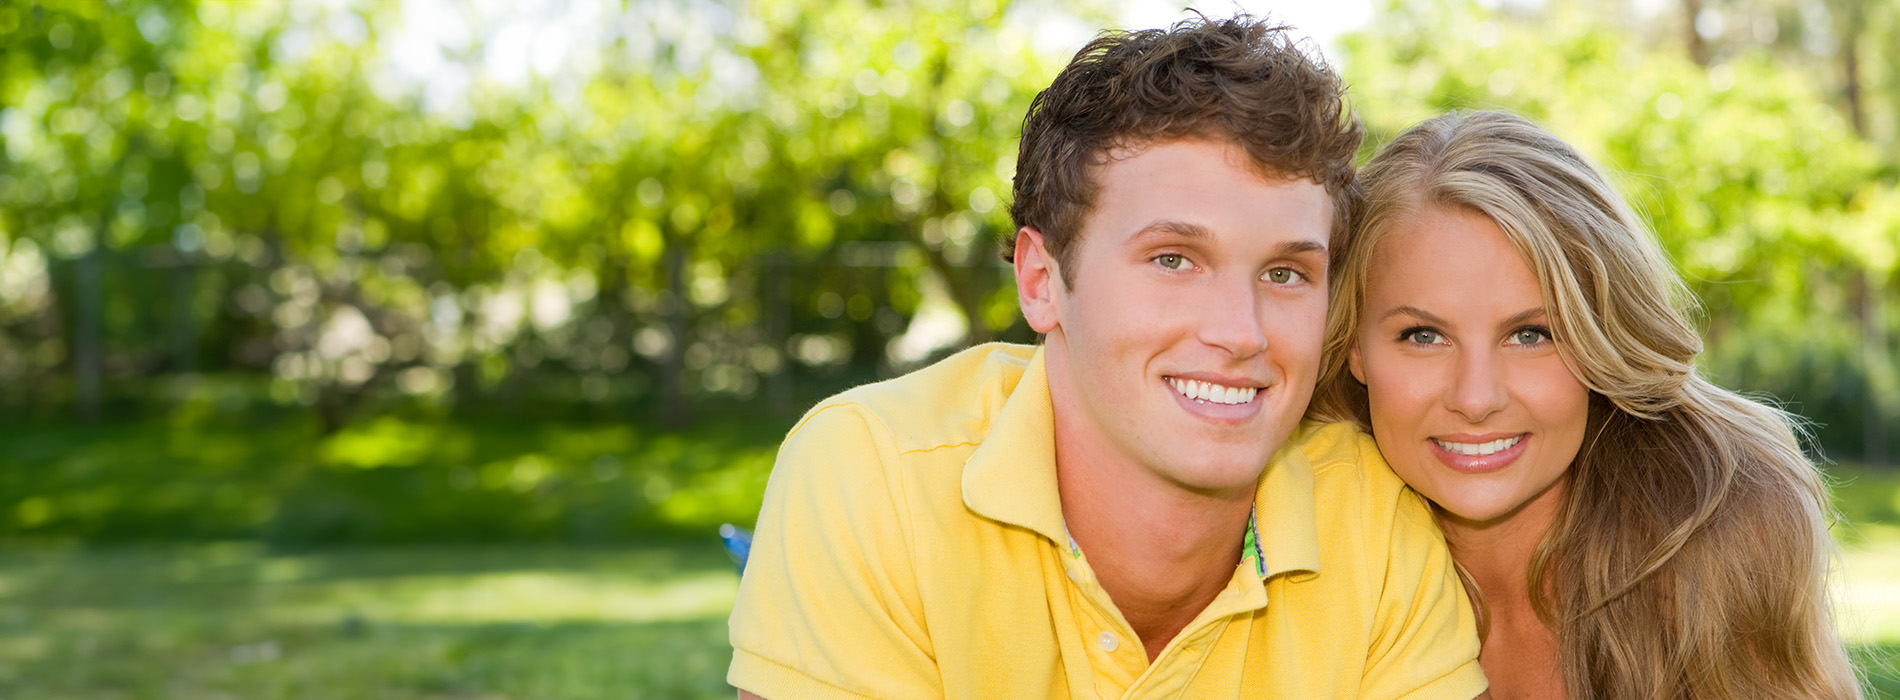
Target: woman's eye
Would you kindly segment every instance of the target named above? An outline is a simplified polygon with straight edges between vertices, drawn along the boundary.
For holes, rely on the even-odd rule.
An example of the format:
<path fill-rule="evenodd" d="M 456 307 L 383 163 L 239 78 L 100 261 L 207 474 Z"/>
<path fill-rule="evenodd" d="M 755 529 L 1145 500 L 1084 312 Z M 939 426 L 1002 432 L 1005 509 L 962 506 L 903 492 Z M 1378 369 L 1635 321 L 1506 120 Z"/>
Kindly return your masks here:
<path fill-rule="evenodd" d="M 1511 340 L 1512 344 L 1525 345 L 1534 345 L 1550 339 L 1550 335 L 1548 331 L 1538 328 L 1524 328 L 1513 333 Z"/>
<path fill-rule="evenodd" d="M 1438 332 L 1428 329 L 1411 329 L 1402 334 L 1401 339 L 1415 344 L 1424 345 L 1433 345 L 1443 342 L 1443 338 Z"/>
<path fill-rule="evenodd" d="M 1298 281 L 1303 276 L 1298 272 L 1288 268 L 1275 268 L 1269 271 L 1265 276 L 1267 280 L 1275 284 L 1289 284 Z"/>
<path fill-rule="evenodd" d="M 1180 269 L 1186 265 L 1186 261 L 1184 257 L 1178 254 L 1164 254 L 1153 259 L 1164 268 L 1173 270 Z"/>

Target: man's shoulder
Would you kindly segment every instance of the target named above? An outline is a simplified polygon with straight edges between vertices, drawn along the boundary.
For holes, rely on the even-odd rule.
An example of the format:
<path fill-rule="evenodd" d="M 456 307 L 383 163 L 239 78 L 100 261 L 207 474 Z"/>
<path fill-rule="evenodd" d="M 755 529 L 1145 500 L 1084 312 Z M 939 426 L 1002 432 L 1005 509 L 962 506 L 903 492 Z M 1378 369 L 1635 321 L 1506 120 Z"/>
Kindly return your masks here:
<path fill-rule="evenodd" d="M 1386 488 L 1403 487 L 1403 482 L 1393 473 L 1381 454 L 1373 437 L 1353 423 L 1345 422 L 1323 423 L 1305 420 L 1288 440 L 1289 446 L 1310 464 L 1317 478 L 1341 478 L 1365 481 L 1370 486 Z"/>
<path fill-rule="evenodd" d="M 895 448 L 902 452 L 959 444 L 980 442 L 1020 381 L 1036 350 L 1033 346 L 998 343 L 990 343 L 963 350 L 933 364 L 895 378 L 856 387 L 821 401 L 808 412 L 792 432 L 796 434 L 820 415 L 841 410 L 851 412 L 887 432 Z"/>
<path fill-rule="evenodd" d="M 1276 578 L 1269 582 L 1269 598 L 1284 601 L 1295 595 L 1306 597 L 1299 606 L 1268 607 L 1268 614 L 1285 615 L 1307 644 L 1324 644 L 1320 639 L 1332 639 L 1355 654 L 1342 671 L 1365 697 L 1471 697 L 1483 689 L 1475 627 L 1441 535 L 1425 501 L 1392 472 L 1371 436 L 1351 423 L 1308 423 L 1297 429 L 1279 458 L 1311 469 L 1314 527 L 1318 540 L 1313 575 Z M 1314 664 L 1338 663 L 1338 656 L 1315 659 Z"/>
<path fill-rule="evenodd" d="M 1310 421 L 1302 424 L 1288 442 L 1313 468 L 1316 505 L 1322 512 L 1330 508 L 1341 516 L 1361 515 L 1380 520 L 1400 513 L 1413 520 L 1427 520 L 1423 499 L 1394 473 L 1378 448 L 1376 439 L 1356 425 L 1348 422 L 1320 423 Z"/>

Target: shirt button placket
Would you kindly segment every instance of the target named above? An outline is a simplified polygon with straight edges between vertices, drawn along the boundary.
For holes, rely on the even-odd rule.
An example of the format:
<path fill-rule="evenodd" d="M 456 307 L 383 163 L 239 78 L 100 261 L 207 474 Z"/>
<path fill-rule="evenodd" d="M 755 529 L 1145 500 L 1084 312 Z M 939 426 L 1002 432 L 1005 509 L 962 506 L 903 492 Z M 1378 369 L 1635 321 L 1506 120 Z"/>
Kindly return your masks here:
<path fill-rule="evenodd" d="M 1097 641 L 1100 648 L 1105 652 L 1112 653 L 1116 651 L 1119 646 L 1119 640 L 1111 632 L 1102 632 L 1098 637 Z"/>

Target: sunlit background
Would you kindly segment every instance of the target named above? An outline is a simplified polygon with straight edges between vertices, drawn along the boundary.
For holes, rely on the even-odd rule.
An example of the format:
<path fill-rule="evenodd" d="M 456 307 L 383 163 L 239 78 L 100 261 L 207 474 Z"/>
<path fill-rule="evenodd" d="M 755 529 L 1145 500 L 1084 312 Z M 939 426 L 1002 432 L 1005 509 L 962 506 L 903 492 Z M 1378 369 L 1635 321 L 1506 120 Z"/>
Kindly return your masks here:
<path fill-rule="evenodd" d="M 4 0 L 0 27 L 0 697 L 726 698 L 724 625 L 737 577 L 715 534 L 720 523 L 751 524 L 777 441 L 805 406 L 846 386 L 896 375 L 979 341 L 1032 341 L 999 258 L 1019 124 L 1030 97 L 1102 27 L 1157 27 L 1185 17 L 1181 2 L 670 0 Z M 1294 24 L 1346 77 L 1375 146 L 1409 124 L 1452 107 L 1507 107 L 1542 121 L 1611 168 L 1699 295 L 1707 375 L 1806 416 L 1843 511 L 1841 621 L 1880 698 L 1900 691 L 1900 333 L 1900 4 L 1887 0 L 1434 1 L 1200 4 L 1209 16 L 1262 12 Z"/>

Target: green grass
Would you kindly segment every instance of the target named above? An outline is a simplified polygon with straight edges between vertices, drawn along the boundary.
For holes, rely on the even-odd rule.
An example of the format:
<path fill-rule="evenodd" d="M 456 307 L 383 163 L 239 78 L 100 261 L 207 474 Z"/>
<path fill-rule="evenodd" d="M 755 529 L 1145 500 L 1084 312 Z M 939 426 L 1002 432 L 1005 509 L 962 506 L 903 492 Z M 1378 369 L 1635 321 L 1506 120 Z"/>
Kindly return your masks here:
<path fill-rule="evenodd" d="M 1871 697 L 1900 700 L 1900 527 L 1878 523 L 1860 525 L 1860 535 L 1843 545 L 1841 572 L 1835 601 L 1837 625 L 1853 650 L 1857 662 L 1868 682 Z"/>
<path fill-rule="evenodd" d="M 326 437 L 311 420 L 221 415 L 204 418 L 182 410 L 172 417 L 84 426 L 57 422 L 40 424 L 0 421 L 0 538 L 101 543 L 256 540 L 303 546 L 315 545 L 517 541 L 608 542 L 706 532 L 724 522 L 749 523 L 754 516 L 777 446 L 791 421 L 728 420 L 674 432 L 616 420 L 383 417 L 367 419 Z"/>
<path fill-rule="evenodd" d="M 750 522 L 783 425 L 729 423 L 673 433 L 613 422 L 379 419 L 325 437 L 297 422 L 149 422 L 98 426 L 0 424 L 0 605 L 0 698 L 83 700 L 128 698 L 458 700 L 632 698 L 729 698 L 725 625 L 737 580 L 711 532 L 718 521 Z M 1875 697 L 1900 700 L 1900 470 L 1832 467 L 1843 524 L 1838 620 Z M 257 544 L 177 544 L 195 538 L 225 538 Z M 443 540 L 508 541 L 515 544 L 443 544 Z M 690 541 L 667 538 L 678 532 L 705 533 Z"/>
<path fill-rule="evenodd" d="M 1834 600 L 1837 622 L 1865 679 L 1870 698 L 1900 700 L 1900 470 L 1871 468 L 1849 464 L 1830 467 L 1835 502 L 1845 520 L 1834 530 L 1841 547 L 1840 571 Z"/>
<path fill-rule="evenodd" d="M 239 545 L 9 551 L 0 555 L 0 698 L 319 698 L 333 699 L 646 698 L 732 698 L 722 679 L 731 658 L 724 629 L 738 580 L 714 539 L 626 548 L 385 548 L 278 554 Z"/>
<path fill-rule="evenodd" d="M 627 548 L 513 547 L 348 548 L 305 552 L 272 552 L 253 545 L 148 546 L 109 548 L 15 548 L 0 553 L 0 697 L 86 700 L 128 698 L 282 698 L 459 700 L 633 698 L 732 698 L 723 680 L 730 655 L 724 628 L 738 580 L 711 537 L 701 542 L 660 542 Z M 1900 609 L 1885 595 L 1900 587 L 1900 535 L 1889 527 L 1846 552 L 1841 619 L 1875 697 L 1900 700 Z"/>

